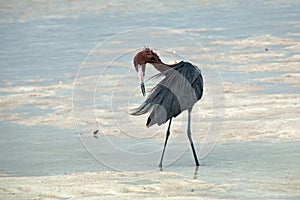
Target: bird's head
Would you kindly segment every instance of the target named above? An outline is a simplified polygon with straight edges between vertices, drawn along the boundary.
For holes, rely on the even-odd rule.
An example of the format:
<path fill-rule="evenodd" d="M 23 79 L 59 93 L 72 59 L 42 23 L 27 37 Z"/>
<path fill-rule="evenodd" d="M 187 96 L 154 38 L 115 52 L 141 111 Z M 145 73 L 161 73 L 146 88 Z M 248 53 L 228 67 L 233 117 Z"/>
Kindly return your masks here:
<path fill-rule="evenodd" d="M 154 52 L 149 47 L 145 47 L 144 49 L 136 54 L 134 58 L 134 62 L 135 66 L 138 64 L 143 65 L 147 63 L 157 63 L 161 62 L 161 61 L 158 55 Z"/>
<path fill-rule="evenodd" d="M 145 96 L 144 78 L 145 74 L 145 68 L 147 63 L 160 63 L 161 61 L 157 54 L 154 51 L 149 48 L 145 47 L 144 49 L 136 54 L 133 60 L 134 65 L 135 69 L 137 72 L 140 80 L 141 88 L 143 96 Z"/>

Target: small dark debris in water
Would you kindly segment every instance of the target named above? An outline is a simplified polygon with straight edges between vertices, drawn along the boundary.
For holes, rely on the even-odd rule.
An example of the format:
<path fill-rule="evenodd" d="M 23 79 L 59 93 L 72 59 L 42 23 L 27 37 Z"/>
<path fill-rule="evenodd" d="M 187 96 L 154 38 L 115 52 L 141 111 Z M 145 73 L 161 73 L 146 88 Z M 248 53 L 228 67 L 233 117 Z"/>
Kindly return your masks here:
<path fill-rule="evenodd" d="M 194 192 L 194 189 L 191 189 L 191 192 Z"/>
<path fill-rule="evenodd" d="M 99 130 L 95 130 L 93 133 L 94 138 L 97 138 L 95 139 L 99 138 L 97 136 L 97 132 L 98 134 Z"/>
<path fill-rule="evenodd" d="M 265 51 L 268 51 L 270 49 L 266 48 L 265 47 Z"/>

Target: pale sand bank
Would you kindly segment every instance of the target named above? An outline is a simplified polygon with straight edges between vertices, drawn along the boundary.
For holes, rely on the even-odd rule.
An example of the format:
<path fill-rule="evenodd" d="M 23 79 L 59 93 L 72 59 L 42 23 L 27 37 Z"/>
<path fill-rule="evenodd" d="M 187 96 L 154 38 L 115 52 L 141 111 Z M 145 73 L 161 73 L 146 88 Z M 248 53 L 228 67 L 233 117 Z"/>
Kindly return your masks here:
<path fill-rule="evenodd" d="M 7 177 L 1 178 L 0 185 L 0 198 L 3 199 L 84 199 L 212 199 L 218 199 L 218 197 L 213 197 L 209 195 L 216 192 L 221 196 L 224 189 L 230 187 L 230 184 L 209 184 L 197 179 L 182 178 L 179 174 L 174 173 L 162 172 L 136 173 L 114 172 L 98 172 L 96 173 L 85 173 L 68 175 L 54 176 L 28 177 Z"/>
<path fill-rule="evenodd" d="M 284 181 L 271 179 L 259 179 L 259 177 L 252 179 L 245 179 L 242 175 L 238 178 L 227 177 L 232 181 L 224 183 L 215 180 L 214 183 L 208 183 L 198 179 L 182 177 L 180 174 L 167 172 L 128 173 L 125 172 L 99 172 L 95 173 L 84 173 L 67 175 L 53 176 L 27 177 L 2 177 L 0 184 L 0 199 L 6 200 L 13 199 L 17 199 L 21 200 L 26 199 L 179 199 L 188 199 L 192 200 L 201 199 L 243 199 L 247 198 L 296 199 L 300 196 L 299 189 L 299 177 L 288 178 Z"/>

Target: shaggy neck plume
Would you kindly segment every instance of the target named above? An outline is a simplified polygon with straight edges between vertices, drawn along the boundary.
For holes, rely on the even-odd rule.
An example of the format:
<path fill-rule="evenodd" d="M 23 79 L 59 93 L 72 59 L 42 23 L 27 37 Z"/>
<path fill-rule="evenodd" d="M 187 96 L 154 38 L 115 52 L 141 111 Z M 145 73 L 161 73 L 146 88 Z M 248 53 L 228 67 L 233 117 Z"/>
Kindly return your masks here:
<path fill-rule="evenodd" d="M 171 65 L 163 63 L 160 59 L 161 58 L 158 58 L 158 62 L 156 63 L 149 63 L 152 64 L 158 71 L 163 72 L 167 70 L 176 66 L 176 64 L 171 64 Z"/>

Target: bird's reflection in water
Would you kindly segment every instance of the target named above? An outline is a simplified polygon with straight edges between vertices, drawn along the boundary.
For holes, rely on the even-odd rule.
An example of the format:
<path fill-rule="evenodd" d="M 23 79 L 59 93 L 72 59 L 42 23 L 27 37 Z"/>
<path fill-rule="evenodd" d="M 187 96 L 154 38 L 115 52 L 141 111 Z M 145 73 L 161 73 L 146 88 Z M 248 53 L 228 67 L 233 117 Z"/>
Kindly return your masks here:
<path fill-rule="evenodd" d="M 198 176 L 199 166 L 196 166 L 195 169 L 193 178 L 196 179 L 197 179 Z"/>
<path fill-rule="evenodd" d="M 98 139 L 97 132 L 98 134 L 99 130 L 95 130 L 93 133 L 93 137 L 96 139 Z"/>
<path fill-rule="evenodd" d="M 198 178 L 199 166 L 195 166 L 194 174 L 193 175 L 193 179 L 197 179 Z M 162 167 L 159 167 L 159 171 L 162 172 L 164 171 Z"/>

